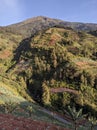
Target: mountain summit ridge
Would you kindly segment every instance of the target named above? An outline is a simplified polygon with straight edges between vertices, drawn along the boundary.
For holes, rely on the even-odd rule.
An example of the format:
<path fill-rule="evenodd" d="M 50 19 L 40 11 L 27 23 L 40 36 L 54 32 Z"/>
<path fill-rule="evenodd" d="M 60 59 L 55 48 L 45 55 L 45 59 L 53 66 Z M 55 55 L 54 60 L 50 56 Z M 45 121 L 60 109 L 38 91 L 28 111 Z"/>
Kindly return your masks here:
<path fill-rule="evenodd" d="M 65 26 L 65 28 L 68 27 L 73 29 L 77 31 L 85 31 L 90 32 L 88 31 L 93 31 L 97 30 L 97 24 L 88 23 L 72 22 L 65 21 L 57 19 L 50 18 L 43 16 L 39 16 L 31 18 L 30 18 L 21 22 L 14 24 L 9 25 L 3 28 L 5 28 L 9 29 L 13 32 L 15 32 L 21 34 L 26 37 L 26 36 L 30 36 L 34 34 L 38 31 L 41 31 L 51 27 L 57 26 L 58 27 L 64 28 Z"/>
<path fill-rule="evenodd" d="M 65 20 L 64 20 L 57 18 L 53 18 L 45 16 L 37 16 L 29 18 L 28 18 L 24 20 L 23 20 L 20 22 L 15 23 L 5 26 L 5 27 L 14 25 L 22 23 L 29 23 L 35 20 L 45 20 L 49 19 L 50 20 L 54 20 L 58 21 L 71 23 L 76 24 L 88 24 L 89 26 L 89 24 L 93 25 L 97 25 L 97 23 L 85 22 L 80 22 L 76 21 L 76 22 Z"/>

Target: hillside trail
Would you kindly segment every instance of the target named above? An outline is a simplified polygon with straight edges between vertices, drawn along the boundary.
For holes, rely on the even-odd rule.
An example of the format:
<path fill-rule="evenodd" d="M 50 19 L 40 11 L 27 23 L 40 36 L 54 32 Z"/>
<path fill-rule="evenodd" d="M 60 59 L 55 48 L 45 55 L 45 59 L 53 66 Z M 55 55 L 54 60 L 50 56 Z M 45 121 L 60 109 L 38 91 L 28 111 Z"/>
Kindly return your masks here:
<path fill-rule="evenodd" d="M 71 122 L 71 119 L 70 119 L 64 115 L 64 116 L 55 112 L 50 111 L 44 108 L 40 108 L 39 110 L 48 114 L 54 118 L 55 119 L 56 119 L 61 122 L 67 124 L 71 124 L 72 120 Z M 57 89 L 53 88 L 51 89 L 50 90 L 51 93 L 55 93 L 66 92 L 71 93 L 77 96 L 78 95 L 79 95 L 78 91 L 76 90 L 71 89 L 67 88 L 55 88 Z"/>
<path fill-rule="evenodd" d="M 50 91 L 52 93 L 61 93 L 66 92 L 71 93 L 75 95 L 79 95 L 79 92 L 76 90 L 68 88 L 64 88 L 60 87 L 62 88 L 58 87 L 60 88 L 51 88 Z"/>
<path fill-rule="evenodd" d="M 39 110 L 50 115 L 51 116 L 55 119 L 56 119 L 61 122 L 67 124 L 71 124 L 72 122 L 72 120 L 68 117 L 66 115 L 62 115 L 52 111 L 46 109 L 42 107 L 41 106 Z M 79 96 L 79 92 L 76 90 L 71 89 L 67 88 L 51 88 L 50 91 L 51 93 L 55 93 L 66 92 L 71 93 L 77 96 L 78 94 Z"/>
<path fill-rule="evenodd" d="M 44 108 L 40 108 L 39 110 L 50 115 L 51 116 L 55 119 L 56 119 L 61 122 L 67 124 L 72 124 L 70 122 L 65 119 L 60 115 L 54 112 L 48 110 Z"/>

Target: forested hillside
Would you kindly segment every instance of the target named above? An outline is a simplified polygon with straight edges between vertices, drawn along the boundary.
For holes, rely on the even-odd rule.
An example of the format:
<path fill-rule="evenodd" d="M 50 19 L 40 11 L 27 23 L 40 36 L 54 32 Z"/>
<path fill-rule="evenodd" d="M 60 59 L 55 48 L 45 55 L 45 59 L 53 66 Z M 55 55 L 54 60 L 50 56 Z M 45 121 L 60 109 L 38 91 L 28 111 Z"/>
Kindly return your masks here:
<path fill-rule="evenodd" d="M 75 102 L 75 103 L 80 105 L 81 106 L 86 107 L 83 109 L 88 109 L 88 107 L 95 110 L 97 109 L 96 107 L 97 85 L 97 53 L 97 38 L 89 34 L 82 32 L 76 32 L 71 29 L 57 28 L 53 27 L 55 28 L 51 28 L 39 33 L 33 37 L 28 38 L 22 41 L 18 47 L 15 51 L 13 60 L 15 63 L 12 67 L 7 70 L 7 74 L 10 74 L 10 77 L 13 76 L 15 81 L 20 80 L 22 77 L 22 82 L 26 83 L 27 87 L 27 88 L 31 93 L 33 99 L 41 104 L 48 105 L 54 109 L 59 110 L 63 110 L 66 106 L 71 104 Z M 64 88 L 62 92 L 61 91 L 57 92 L 51 92 L 52 88 Z M 70 89 L 75 90 L 79 93 L 78 94 L 70 92 L 65 92 L 65 88 L 69 88 Z"/>
<path fill-rule="evenodd" d="M 41 18 L 39 16 L 38 20 L 40 20 L 32 26 L 35 20 L 29 20 L 19 24 L 13 25 L 6 27 L 1 27 L 0 30 L 0 85 L 2 86 L 0 91 L 4 94 L 3 88 L 4 84 L 7 92 L 13 97 L 10 93 L 10 90 L 15 96 L 16 94 L 15 101 L 19 96 L 19 100 L 22 96 L 21 100 L 31 102 L 37 103 L 41 106 L 51 110 L 56 111 L 64 115 L 66 109 L 67 111 L 68 106 L 74 106 L 78 109 L 83 109 L 83 114 L 95 116 L 97 115 L 97 38 L 96 31 L 88 28 L 88 32 L 86 31 L 81 31 L 84 29 L 75 29 L 73 22 L 73 28 L 69 28 L 72 26 L 64 26 L 59 22 L 57 25 L 57 20 L 54 20 L 54 23 L 52 23 L 53 20 L 45 18 L 41 20 Z M 5 102 L 2 97 L 0 100 L 1 104 Z M 45 20 L 49 20 L 47 27 Z M 27 30 L 23 31 L 26 27 L 27 27 Z M 19 27 L 22 30 L 18 30 Z M 39 26 L 36 28 L 37 24 Z M 28 36 L 27 34 L 28 31 Z"/>

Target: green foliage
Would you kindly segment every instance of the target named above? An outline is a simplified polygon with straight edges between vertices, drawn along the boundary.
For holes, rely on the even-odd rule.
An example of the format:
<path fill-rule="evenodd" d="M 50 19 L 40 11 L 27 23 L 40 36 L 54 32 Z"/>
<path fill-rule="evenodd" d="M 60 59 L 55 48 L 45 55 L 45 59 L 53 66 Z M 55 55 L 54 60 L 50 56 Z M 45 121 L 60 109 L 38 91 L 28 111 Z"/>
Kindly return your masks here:
<path fill-rule="evenodd" d="M 35 30 L 37 23 L 33 29 L 34 33 L 29 37 L 25 39 L 21 38 L 27 34 L 24 25 L 20 32 L 22 35 L 14 33 L 12 35 L 12 28 L 16 28 L 13 24 L 13 27 L 4 31 L 1 31 L 0 38 L 0 71 L 1 75 L 0 80 L 11 88 L 13 85 L 13 90 L 26 99 L 32 102 L 31 98 L 42 105 L 46 106 L 48 105 L 55 110 L 59 110 L 63 111 L 65 106 L 70 105 L 74 102 L 76 104 L 83 107 L 85 112 L 85 108 L 92 113 L 93 110 L 97 112 L 97 70 L 97 44 L 96 46 L 97 41 L 97 37 L 94 36 L 85 32 L 77 32 L 72 29 L 59 27 L 47 28 L 47 25 L 43 30 L 43 26 L 37 26 L 41 31 L 36 33 L 37 29 Z M 78 94 L 76 94 L 69 92 L 53 93 L 49 90 L 52 88 L 68 88 L 78 92 Z M 31 28 L 28 33 L 29 36 L 31 32 Z M 27 31 L 29 28 L 27 25 Z M 5 99 L 5 97 L 1 96 L 2 97 Z M 9 53 L 10 51 L 10 55 L 8 55 Z M 7 58 L 6 56 L 7 53 Z M 48 26 L 49 27 L 49 23 Z"/>
<path fill-rule="evenodd" d="M 74 130 L 78 130 L 78 128 L 80 121 L 82 121 L 84 117 L 84 115 L 82 113 L 82 109 L 76 110 L 75 106 L 72 107 L 68 106 L 67 110 L 64 112 L 69 116 L 70 116 L 73 122 L 74 128 Z"/>
<path fill-rule="evenodd" d="M 91 117 L 90 115 L 88 119 L 90 124 L 91 130 L 94 130 L 94 128 L 97 124 L 97 121 L 96 117 L 92 116 Z"/>
<path fill-rule="evenodd" d="M 33 108 L 30 104 L 27 108 L 28 114 L 29 112 L 29 117 L 31 117 L 32 116 Z"/>
<path fill-rule="evenodd" d="M 48 87 L 45 83 L 43 83 L 42 88 L 42 103 L 45 105 L 50 105 L 50 93 Z"/>
<path fill-rule="evenodd" d="M 11 102 L 5 102 L 5 104 L 3 106 L 5 110 L 5 113 L 10 113 L 14 112 L 14 111 L 18 106 L 18 104 Z"/>

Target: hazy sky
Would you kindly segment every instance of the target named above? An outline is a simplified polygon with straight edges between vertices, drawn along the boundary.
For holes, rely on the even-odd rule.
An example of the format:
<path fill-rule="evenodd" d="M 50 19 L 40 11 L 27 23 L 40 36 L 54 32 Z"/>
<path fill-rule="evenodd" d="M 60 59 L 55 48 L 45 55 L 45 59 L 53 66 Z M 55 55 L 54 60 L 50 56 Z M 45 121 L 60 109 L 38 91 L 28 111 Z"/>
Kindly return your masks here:
<path fill-rule="evenodd" d="M 61 19 L 67 21 L 85 22 L 93 23 L 97 23 L 97 0 L 0 0 L 0 26 L 8 25 L 10 24 L 19 22 L 28 18 L 34 17 L 37 16 L 46 16 L 48 17 Z"/>

